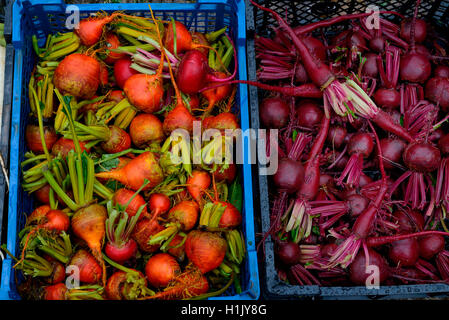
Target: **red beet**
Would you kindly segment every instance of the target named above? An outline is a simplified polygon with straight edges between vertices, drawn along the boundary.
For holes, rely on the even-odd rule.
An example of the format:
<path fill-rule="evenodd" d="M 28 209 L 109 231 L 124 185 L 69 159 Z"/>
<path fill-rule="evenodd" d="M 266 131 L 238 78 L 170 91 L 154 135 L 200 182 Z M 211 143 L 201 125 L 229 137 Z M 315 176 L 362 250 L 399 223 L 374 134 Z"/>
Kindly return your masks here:
<path fill-rule="evenodd" d="M 131 59 L 127 57 L 125 57 L 117 60 L 114 65 L 114 75 L 116 82 L 119 87 L 123 89 L 125 83 L 127 79 L 133 75 L 138 74 L 138 72 L 130 67 L 132 63 Z"/>
<path fill-rule="evenodd" d="M 401 57 L 400 66 L 400 78 L 403 80 L 415 83 L 424 83 L 429 77 L 431 73 L 431 65 L 427 55 L 417 51 L 416 48 L 415 43 L 419 43 L 425 40 L 427 32 L 426 31 L 426 25 L 425 21 L 416 18 L 417 16 L 420 0 L 418 0 L 415 6 L 414 15 L 412 19 L 404 20 L 401 24 L 401 37 L 410 42 L 410 50 Z"/>
<path fill-rule="evenodd" d="M 276 186 L 280 191 L 284 191 L 288 193 L 293 193 L 297 191 L 300 187 L 304 178 L 304 168 L 301 162 L 286 158 L 287 159 L 281 159 L 278 164 L 278 169 L 273 178 Z"/>
<path fill-rule="evenodd" d="M 108 257 L 114 261 L 118 262 L 119 263 L 123 263 L 125 262 L 136 255 L 137 251 L 137 246 L 136 242 L 132 239 L 129 239 L 122 247 L 115 245 L 108 241 L 105 247 L 105 252 Z"/>
<path fill-rule="evenodd" d="M 353 194 L 346 197 L 347 205 L 349 206 L 350 210 L 352 216 L 357 216 L 361 214 L 368 206 L 369 204 L 369 200 L 363 196 L 357 194 Z"/>
<path fill-rule="evenodd" d="M 290 109 L 288 105 L 282 99 L 277 97 L 267 98 L 262 101 L 259 108 L 260 118 L 263 124 L 267 128 L 276 128 L 278 129 L 286 126 L 288 122 L 290 113 Z"/>
<path fill-rule="evenodd" d="M 407 167 L 414 171 L 421 172 L 431 172 L 438 168 L 441 158 L 439 149 L 431 145 L 424 142 L 416 142 L 408 145 L 404 151 L 403 156 L 403 160 Z"/>
<path fill-rule="evenodd" d="M 449 134 L 447 134 L 440 138 L 438 142 L 438 146 L 442 154 L 446 156 L 447 155 L 449 155 Z"/>
<path fill-rule="evenodd" d="M 373 182 L 373 180 L 368 176 L 362 172 L 361 176 L 360 174 L 359 187 L 363 188 L 361 187 L 364 187 L 366 185 L 367 185 Z"/>
<path fill-rule="evenodd" d="M 406 234 L 408 233 L 417 232 L 422 230 L 424 226 L 424 217 L 419 211 L 415 210 L 408 210 L 406 211 L 402 210 L 398 210 L 393 213 L 393 217 L 396 219 L 399 226 L 398 232 Z"/>
<path fill-rule="evenodd" d="M 409 239 L 400 240 L 392 243 L 389 252 L 389 257 L 395 265 L 404 266 L 414 266 L 419 258 L 419 247 L 418 242 L 414 237 Z"/>
<path fill-rule="evenodd" d="M 428 260 L 432 259 L 435 255 L 444 250 L 445 244 L 445 240 L 443 236 L 441 235 L 430 235 L 426 236 L 420 237 L 419 242 L 419 256 L 425 259 Z"/>
<path fill-rule="evenodd" d="M 384 51 L 385 47 L 385 41 L 383 37 L 381 36 L 374 36 L 369 42 L 369 47 L 375 52 L 380 53 Z"/>
<path fill-rule="evenodd" d="M 348 153 L 351 154 L 356 154 L 354 153 L 360 154 L 365 158 L 367 158 L 371 153 L 374 147 L 373 139 L 372 139 L 371 135 L 370 135 L 366 133 L 358 133 L 350 138 L 348 145 Z"/>
<path fill-rule="evenodd" d="M 436 104 L 437 104 L 441 107 L 443 111 L 448 112 L 449 110 L 449 78 L 435 77 L 428 80 L 425 86 L 425 97 Z"/>
<path fill-rule="evenodd" d="M 327 56 L 326 55 L 326 48 L 320 40 L 311 36 L 306 36 L 302 38 L 302 39 L 305 45 L 308 49 L 311 54 L 316 58 L 322 61 L 325 61 Z"/>
<path fill-rule="evenodd" d="M 401 98 L 400 92 L 393 88 L 379 88 L 375 93 L 373 97 L 376 104 L 380 107 L 389 108 L 387 109 L 395 108 L 399 107 Z"/>
<path fill-rule="evenodd" d="M 359 285 L 366 285 L 367 277 L 374 271 L 367 272 L 366 265 L 366 259 L 364 250 L 360 250 L 358 254 L 350 266 L 349 271 L 349 276 L 352 283 Z M 379 276 L 378 278 L 379 284 L 382 284 L 389 276 L 388 266 L 385 260 L 382 256 L 372 249 L 368 249 L 369 259 L 369 265 L 377 266 L 379 271 Z"/>
<path fill-rule="evenodd" d="M 309 82 L 310 80 L 304 67 L 301 63 L 299 63 L 296 65 L 295 78 L 296 82 L 300 84 L 304 84 Z"/>
<path fill-rule="evenodd" d="M 280 260 L 287 266 L 292 265 L 299 263 L 301 252 L 299 245 L 294 242 L 288 241 L 290 242 L 281 242 L 276 245 L 276 251 L 275 251 Z"/>
<path fill-rule="evenodd" d="M 377 62 L 377 55 L 374 53 L 367 53 L 365 56 L 366 60 L 363 66 L 362 71 L 363 74 L 369 77 L 376 78 L 379 72 Z"/>
<path fill-rule="evenodd" d="M 449 78 L 449 66 L 442 65 L 438 65 L 434 70 L 434 76 L 436 77 Z"/>
<path fill-rule="evenodd" d="M 380 145 L 382 152 L 384 160 L 383 161 L 385 169 L 392 169 L 396 167 L 391 163 L 400 163 L 402 156 L 404 150 L 407 145 L 403 140 L 390 138 L 380 139 Z"/>
<path fill-rule="evenodd" d="M 417 43 L 421 43 L 426 39 L 427 33 L 426 21 L 420 19 L 416 19 L 415 23 L 414 40 Z M 401 25 L 400 34 L 401 38 L 408 42 L 412 41 L 411 40 L 411 37 L 412 19 L 407 19 L 402 21 Z"/>
<path fill-rule="evenodd" d="M 319 125 L 324 114 L 322 110 L 316 102 L 312 100 L 302 100 L 297 107 L 296 111 L 298 118 L 298 123 L 299 125 L 307 128 L 311 128 L 315 127 Z"/>
<path fill-rule="evenodd" d="M 331 145 L 337 149 L 339 149 L 344 143 L 347 136 L 347 132 L 346 128 L 341 126 L 336 125 L 330 127 L 329 130 L 327 138 L 327 142 Z"/>
<path fill-rule="evenodd" d="M 322 257 L 328 258 L 332 256 L 335 251 L 338 247 L 338 245 L 334 243 L 328 243 L 321 247 L 320 252 Z"/>
<path fill-rule="evenodd" d="M 184 55 L 180 62 L 177 70 L 176 81 L 179 88 L 183 93 L 190 94 L 196 93 L 207 85 L 207 77 L 209 69 L 207 58 L 201 51 L 197 50 L 188 50 Z"/>

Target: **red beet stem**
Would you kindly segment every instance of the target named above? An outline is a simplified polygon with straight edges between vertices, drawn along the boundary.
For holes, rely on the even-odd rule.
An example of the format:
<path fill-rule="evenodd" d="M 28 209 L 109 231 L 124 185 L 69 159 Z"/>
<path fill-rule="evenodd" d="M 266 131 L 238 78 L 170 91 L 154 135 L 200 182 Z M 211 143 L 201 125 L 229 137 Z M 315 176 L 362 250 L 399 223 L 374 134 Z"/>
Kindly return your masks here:
<path fill-rule="evenodd" d="M 304 26 L 300 26 L 293 29 L 296 35 L 300 36 L 313 31 L 318 28 L 324 27 L 328 27 L 335 24 L 348 20 L 358 19 L 370 16 L 374 12 L 369 12 L 366 13 L 349 14 L 332 18 L 329 19 L 308 24 Z M 397 15 L 402 18 L 404 18 L 404 16 L 396 12 L 392 11 L 380 11 L 379 14 L 390 14 Z"/>
<path fill-rule="evenodd" d="M 310 200 L 314 199 L 318 192 L 319 187 L 320 173 L 320 156 L 326 139 L 328 134 L 328 130 L 330 125 L 330 117 L 324 116 L 323 117 L 320 131 L 313 145 L 309 154 L 309 160 L 306 165 L 304 169 L 304 179 L 299 191 L 298 190 L 298 195 L 303 199 Z"/>
<path fill-rule="evenodd" d="M 390 115 L 383 111 L 384 110 L 379 109 L 377 113 L 371 120 L 377 125 L 386 131 L 394 134 L 410 143 L 414 141 L 415 139 L 401 126 L 393 122 L 393 120 Z"/>
<path fill-rule="evenodd" d="M 322 120 L 321 127 L 320 131 L 310 151 L 308 159 L 313 159 L 320 155 L 323 148 L 324 143 L 327 137 L 328 132 L 330 124 L 330 117 L 329 117 L 325 115 Z M 326 111 L 326 115 L 328 113 L 327 109 Z"/>
<path fill-rule="evenodd" d="M 360 214 L 353 226 L 352 230 L 354 234 L 363 239 L 367 237 L 371 231 L 375 216 L 387 192 L 388 188 L 387 179 L 382 158 L 383 160 L 383 154 L 380 145 L 379 139 L 370 121 L 368 123 L 375 137 L 379 160 L 379 167 L 382 177 L 382 183 L 379 189 L 379 191 L 375 200 L 367 209 Z"/>
<path fill-rule="evenodd" d="M 383 30 L 383 35 L 387 38 L 385 39 L 390 40 L 406 50 L 410 47 L 409 46 L 406 42 L 396 35 L 387 31 Z"/>
<path fill-rule="evenodd" d="M 436 235 L 449 236 L 449 233 L 441 231 L 429 230 L 431 231 L 423 231 L 415 233 L 399 235 L 388 236 L 378 237 L 371 237 L 366 239 L 366 242 L 369 247 L 376 247 L 387 244 L 392 242 L 411 238 L 415 237 L 419 237 L 431 235 Z"/>
<path fill-rule="evenodd" d="M 410 51 L 415 51 L 415 31 L 416 19 L 418 12 L 418 10 L 421 0 L 417 0 L 415 7 L 414 13 L 411 24 L 410 31 Z"/>
<path fill-rule="evenodd" d="M 317 86 L 321 87 L 330 83 L 334 76 L 328 66 L 320 60 L 313 56 L 312 56 L 310 52 L 302 40 L 298 38 L 298 37 L 290 26 L 274 11 L 270 9 L 264 7 L 258 4 L 252 0 L 250 0 L 253 5 L 264 11 L 270 12 L 279 24 L 282 29 L 289 35 L 299 54 L 306 70 L 310 78 Z"/>
<path fill-rule="evenodd" d="M 219 83 L 215 85 L 204 88 L 198 92 L 201 92 L 207 90 L 216 88 L 225 85 L 239 83 L 251 85 L 268 91 L 272 91 L 280 93 L 285 95 L 292 96 L 308 98 L 322 98 L 322 93 L 320 89 L 315 85 L 310 83 L 295 87 L 285 87 L 273 86 L 260 83 L 254 81 L 238 80 L 235 80 L 224 83 Z"/>

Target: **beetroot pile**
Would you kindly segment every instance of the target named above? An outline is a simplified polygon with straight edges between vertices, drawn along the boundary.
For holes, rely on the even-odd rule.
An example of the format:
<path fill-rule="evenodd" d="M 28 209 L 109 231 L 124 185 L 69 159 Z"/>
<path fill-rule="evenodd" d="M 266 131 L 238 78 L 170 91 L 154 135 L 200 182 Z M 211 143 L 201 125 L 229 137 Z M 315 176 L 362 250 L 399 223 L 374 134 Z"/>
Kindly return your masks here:
<path fill-rule="evenodd" d="M 19 248 L 16 258 L 3 247 L 15 262 L 14 269 L 24 275 L 18 290 L 23 299 L 67 300 L 198 299 L 224 294 L 231 285 L 234 294 L 242 293 L 240 268 L 246 253 L 241 227 L 243 198 L 236 165 L 225 161 L 218 163 L 209 157 L 224 141 L 224 129 L 239 129 L 238 116 L 230 111 L 239 109 L 233 105 L 237 87 L 225 82 L 235 78 L 235 50 L 225 28 L 206 34 L 190 31 L 180 22 L 155 20 L 152 10 L 150 19 L 115 12 L 111 14 L 99 13 L 83 20 L 74 32 L 50 34 L 42 48 L 33 36 L 33 44 L 37 62 L 29 80 L 30 114 L 24 137 L 28 150 L 22 163 L 22 188 L 35 199 L 35 210 L 27 213 L 26 224 L 19 234 Z M 204 129 L 216 129 L 219 138 L 201 141 L 200 162 L 192 162 L 191 139 L 171 139 L 171 133 L 177 128 L 191 134 L 195 120 Z M 181 162 L 174 161 L 170 153 L 181 149 Z M 224 83 L 220 88 L 209 88 L 216 83 Z"/>
<path fill-rule="evenodd" d="M 395 12 L 380 12 L 379 29 L 368 28 L 366 22 L 371 13 L 352 14 L 293 28 L 278 14 L 251 1 L 254 6 L 271 14 L 277 22 L 273 38 L 255 37 L 259 82 L 247 82 L 264 90 L 259 112 L 262 126 L 268 129 L 279 129 L 279 141 L 276 147 L 279 155 L 278 171 L 272 178 L 270 228 L 259 245 L 270 235 L 275 243 L 276 263 L 279 278 L 292 284 L 331 286 L 367 285 L 367 279 L 373 272 L 367 266 L 377 265 L 379 272 L 378 280 L 381 285 L 417 284 L 449 281 L 449 251 L 445 251 L 445 239 L 449 234 L 445 222 L 449 202 L 449 136 L 447 128 L 449 105 L 449 66 L 443 41 L 429 23 L 417 18 L 418 0 L 413 17 L 404 17 Z M 335 35 L 325 36 L 325 28 L 344 21 L 348 27 Z M 399 16 L 400 23 L 396 24 L 382 18 L 382 13 Z"/>

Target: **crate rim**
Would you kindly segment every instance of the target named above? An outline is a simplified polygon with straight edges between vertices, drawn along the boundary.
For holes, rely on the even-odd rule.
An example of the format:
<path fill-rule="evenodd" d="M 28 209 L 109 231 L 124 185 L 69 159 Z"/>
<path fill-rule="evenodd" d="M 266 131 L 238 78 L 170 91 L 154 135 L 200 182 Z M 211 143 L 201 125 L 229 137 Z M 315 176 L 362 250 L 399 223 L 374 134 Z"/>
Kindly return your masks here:
<path fill-rule="evenodd" d="M 379 297 L 383 299 L 393 299 L 397 296 L 404 296 L 413 297 L 413 295 L 432 293 L 445 293 L 449 295 L 449 285 L 443 283 L 427 284 L 420 284 L 389 286 L 380 286 L 379 289 L 368 289 L 362 286 L 349 286 L 345 287 L 341 286 L 329 287 L 313 285 L 309 286 L 289 285 L 279 280 L 275 269 L 274 262 L 270 257 L 267 253 L 260 264 L 261 272 L 261 284 L 262 296 L 267 299 L 280 299 L 278 300 L 303 298 L 308 299 L 316 299 L 323 298 L 328 299 L 351 298 L 357 300 L 365 299 L 368 297 Z M 248 69 L 248 79 L 256 82 L 256 63 L 255 56 L 254 39 L 256 32 L 256 26 L 254 8 L 249 2 L 249 0 L 246 0 L 247 30 L 247 47 Z M 270 223 L 269 218 L 270 210 L 268 188 L 268 180 L 266 176 L 255 175 L 259 178 L 257 182 L 259 190 L 260 211 L 262 222 L 262 232 L 266 232 Z M 250 85 L 249 92 L 251 115 L 251 124 L 252 128 L 260 128 L 259 115 L 259 89 Z M 265 250 L 274 258 L 273 242 L 270 236 L 265 243 Z M 283 290 L 289 294 L 280 294 L 278 290 Z M 261 166 L 260 162 L 257 166 L 257 172 Z"/>
<path fill-rule="evenodd" d="M 260 288 L 257 255 L 255 249 L 254 218 L 252 185 L 251 164 L 243 163 L 241 172 L 244 183 L 245 234 L 246 238 L 248 276 L 248 288 L 239 295 L 214 297 L 209 300 L 257 300 L 260 296 Z M 29 6 L 45 6 L 49 8 L 57 6 L 63 8 L 69 5 L 60 0 L 51 0 L 45 1 L 40 0 L 36 1 L 13 2 L 13 29 L 12 40 L 15 50 L 14 70 L 18 71 L 14 78 L 13 113 L 11 121 L 11 145 L 18 142 L 18 136 L 20 120 L 22 80 L 23 42 L 21 38 L 21 26 L 20 21 L 23 11 Z M 199 0 L 195 3 L 150 3 L 153 11 L 178 11 L 211 10 L 219 4 L 229 5 L 234 4 L 237 9 L 236 16 L 237 28 L 233 29 L 235 36 L 235 44 L 237 48 L 237 60 L 243 62 L 238 64 L 238 71 L 239 79 L 247 80 L 246 55 L 246 27 L 245 4 L 244 0 Z M 18 151 L 11 150 L 10 155 L 10 188 L 8 214 L 8 230 L 7 249 L 14 253 L 15 249 L 17 230 L 17 214 L 13 214 L 17 201 L 17 192 L 19 184 L 18 157 Z M 148 3 L 126 3 L 122 4 L 77 4 L 81 11 L 93 12 L 102 10 L 107 11 L 123 10 L 140 11 L 148 10 Z M 10 285 L 12 260 L 8 257 L 4 260 L 0 286 L 0 299 L 15 299 L 20 298 Z M 239 84 L 240 100 L 238 101 L 240 108 L 240 121 L 242 128 L 249 128 L 248 92 L 246 84 Z"/>

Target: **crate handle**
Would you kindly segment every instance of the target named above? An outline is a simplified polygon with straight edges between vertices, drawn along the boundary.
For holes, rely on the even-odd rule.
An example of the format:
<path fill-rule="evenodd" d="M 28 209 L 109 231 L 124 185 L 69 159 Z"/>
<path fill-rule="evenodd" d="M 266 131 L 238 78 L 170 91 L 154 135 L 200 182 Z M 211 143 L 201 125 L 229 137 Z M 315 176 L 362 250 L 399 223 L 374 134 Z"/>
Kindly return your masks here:
<path fill-rule="evenodd" d="M 31 6 L 32 4 L 30 0 L 16 0 L 19 6 L 25 7 L 27 6 Z M 65 4 L 64 0 L 46 0 L 45 3 L 46 4 Z"/>
<path fill-rule="evenodd" d="M 206 4 L 215 3 L 228 4 L 233 0 L 197 0 L 197 4 Z M 245 0 L 235 0 L 232 2 L 236 3 L 244 1 Z"/>

